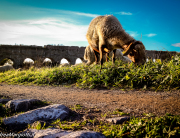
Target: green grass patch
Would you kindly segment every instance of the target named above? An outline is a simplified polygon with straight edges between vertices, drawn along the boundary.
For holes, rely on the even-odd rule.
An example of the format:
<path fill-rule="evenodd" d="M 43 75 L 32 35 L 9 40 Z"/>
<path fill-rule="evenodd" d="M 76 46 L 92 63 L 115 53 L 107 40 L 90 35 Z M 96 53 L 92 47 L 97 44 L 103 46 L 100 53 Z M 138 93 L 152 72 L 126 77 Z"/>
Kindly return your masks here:
<path fill-rule="evenodd" d="M 97 65 L 89 66 L 81 65 L 73 67 L 66 67 L 58 68 L 60 67 L 46 68 L 37 69 L 35 68 L 31 68 L 27 70 L 20 71 L 14 70 L 7 71 L 3 73 L 0 73 L 0 82 L 5 82 L 11 84 L 24 84 L 33 85 L 31 84 L 40 85 L 54 85 L 56 86 L 61 85 L 65 85 L 67 86 L 72 84 L 78 87 L 83 88 L 91 88 L 89 89 L 100 87 L 128 89 L 146 89 L 161 90 L 180 89 L 180 56 L 175 56 L 169 61 L 164 62 L 158 61 L 156 62 L 150 61 L 141 66 L 136 66 L 132 63 L 128 64 L 121 61 L 116 61 L 114 66 L 111 61 L 104 63 L 101 73 L 99 71 L 101 65 Z"/>
<path fill-rule="evenodd" d="M 72 122 L 64 121 L 57 120 L 52 123 L 53 125 L 57 125 L 58 128 L 66 130 L 73 130 L 73 131 L 86 129 L 94 131 L 103 133 L 107 138 L 125 138 L 130 137 L 128 138 L 135 137 L 145 137 L 152 138 L 156 137 L 161 138 L 170 138 L 179 137 L 180 135 L 180 117 L 178 116 L 173 116 L 165 115 L 165 116 L 150 118 L 151 117 L 137 118 L 132 118 L 128 121 L 127 121 L 122 124 L 116 124 L 108 123 L 104 121 L 97 119 L 96 118 L 92 120 L 90 119 L 82 121 L 76 121 Z"/>

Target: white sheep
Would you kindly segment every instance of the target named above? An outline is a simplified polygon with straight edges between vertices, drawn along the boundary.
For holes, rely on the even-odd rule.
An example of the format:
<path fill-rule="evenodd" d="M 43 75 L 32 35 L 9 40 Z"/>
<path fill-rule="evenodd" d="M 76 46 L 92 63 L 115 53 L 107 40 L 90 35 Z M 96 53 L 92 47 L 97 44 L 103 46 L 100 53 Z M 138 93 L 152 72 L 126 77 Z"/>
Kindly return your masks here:
<path fill-rule="evenodd" d="M 108 53 L 112 51 L 113 51 L 112 63 L 113 62 L 114 64 L 115 58 L 115 53 L 116 49 L 122 49 L 126 52 L 122 55 L 124 56 L 128 55 L 128 56 L 132 61 L 133 62 L 138 65 L 143 64 L 146 62 L 145 48 L 142 42 L 138 41 L 137 41 L 127 33 L 125 31 L 120 23 L 116 17 L 112 15 L 108 15 L 106 16 L 99 16 L 93 19 L 90 24 L 87 32 L 86 37 L 90 46 L 91 46 L 94 52 L 96 61 L 99 54 L 100 54 L 100 61 L 101 67 L 102 69 L 103 59 L 103 53 Z"/>
<path fill-rule="evenodd" d="M 96 62 L 94 52 L 90 45 L 88 45 L 85 50 L 84 57 L 85 61 L 86 59 L 87 61 L 86 65 L 90 65 L 95 62 Z M 115 58 L 121 60 L 125 62 L 130 62 L 128 63 L 132 62 L 128 57 L 124 56 L 123 57 L 122 51 L 123 50 L 119 49 L 117 51 L 116 49 Z M 103 55 L 103 60 L 106 61 L 106 55 Z M 112 57 L 113 52 L 110 52 L 109 55 L 109 57 Z M 99 62 L 99 58 L 98 56 L 98 60 Z"/>
<path fill-rule="evenodd" d="M 60 67 L 69 67 L 71 65 L 68 63 L 64 63 L 60 64 Z"/>
<path fill-rule="evenodd" d="M 12 65 L 8 64 L 3 65 L 5 66 L 0 66 L 0 72 L 4 72 L 9 70 L 14 69 Z"/>
<path fill-rule="evenodd" d="M 122 54 L 123 50 L 119 49 L 117 49 L 115 53 L 115 58 L 121 60 L 125 62 L 130 63 L 132 62 L 131 59 L 126 56 L 123 56 L 123 52 Z M 109 57 L 112 57 L 113 56 L 113 52 L 110 52 L 109 55 Z"/>
<path fill-rule="evenodd" d="M 84 65 L 84 61 L 83 63 L 78 63 L 70 66 L 73 67 Z"/>

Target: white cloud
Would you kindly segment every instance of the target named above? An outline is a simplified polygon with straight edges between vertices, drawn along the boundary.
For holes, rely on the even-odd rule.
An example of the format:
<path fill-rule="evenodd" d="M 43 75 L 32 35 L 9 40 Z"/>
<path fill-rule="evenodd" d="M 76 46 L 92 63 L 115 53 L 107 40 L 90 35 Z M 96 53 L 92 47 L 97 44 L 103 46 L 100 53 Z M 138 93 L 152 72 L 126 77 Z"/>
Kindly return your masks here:
<path fill-rule="evenodd" d="M 70 13 L 70 14 L 76 14 L 76 15 L 80 15 L 80 16 L 92 17 L 95 18 L 95 17 L 100 16 L 98 14 L 82 13 L 83 12 L 63 11 L 63 12 Z M 61 10 L 62 11 L 62 10 Z"/>
<path fill-rule="evenodd" d="M 65 42 L 87 41 L 85 36 L 88 28 L 88 25 L 77 25 L 64 21 L 56 19 L 41 19 L 37 20 L 29 20 L 9 21 L 2 21 L 0 22 L 0 26 L 1 34 L 3 34 L 0 38 L 0 43 L 3 44 L 12 44 L 19 43 L 17 44 L 35 45 L 58 44 L 65 44 L 66 46 Z"/>
<path fill-rule="evenodd" d="M 61 14 L 65 15 L 66 14 L 70 14 L 73 18 L 73 15 L 77 15 L 82 16 L 96 18 L 94 17 L 100 16 L 98 14 L 94 14 L 81 12 L 72 11 L 66 10 L 58 10 L 54 9 L 40 8 L 36 8 L 32 7 L 34 8 L 29 7 L 29 10 L 32 12 L 38 14 L 36 13 L 40 14 L 38 13 L 45 14 L 49 14 L 47 13 L 52 14 L 53 13 L 55 15 Z"/>
<path fill-rule="evenodd" d="M 129 35 L 133 37 L 137 37 L 139 34 L 137 32 L 131 31 L 126 31 Z"/>
<path fill-rule="evenodd" d="M 98 16 L 98 14 L 85 13 L 81 12 L 70 11 L 62 10 L 58 10 L 42 8 L 27 7 L 24 9 L 25 7 L 19 7 L 17 11 L 17 13 L 24 11 L 26 11 L 26 17 L 22 17 L 18 19 L 14 20 L 0 20 L 0 30 L 1 34 L 3 34 L 0 38 L 0 44 L 15 44 L 36 45 L 57 44 L 71 45 L 75 45 L 79 44 L 84 46 L 88 44 L 85 36 L 90 22 L 92 19 Z M 89 21 L 88 25 L 87 22 L 82 22 L 84 21 Z"/>
<path fill-rule="evenodd" d="M 151 33 L 149 34 L 145 34 L 145 36 L 150 37 L 156 36 L 158 34 Z"/>
<path fill-rule="evenodd" d="M 132 15 L 132 13 L 130 12 L 117 12 L 114 14 L 125 15 Z"/>
<path fill-rule="evenodd" d="M 180 47 L 180 43 L 174 43 L 176 44 L 172 44 L 172 46 L 179 47 Z"/>

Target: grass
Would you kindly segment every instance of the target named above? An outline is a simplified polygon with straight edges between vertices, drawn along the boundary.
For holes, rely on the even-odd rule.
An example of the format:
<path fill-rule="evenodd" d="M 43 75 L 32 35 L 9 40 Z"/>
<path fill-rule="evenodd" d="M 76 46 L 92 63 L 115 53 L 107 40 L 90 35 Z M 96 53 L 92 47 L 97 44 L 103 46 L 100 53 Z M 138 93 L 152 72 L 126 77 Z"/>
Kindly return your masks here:
<path fill-rule="evenodd" d="M 143 65 L 138 67 L 133 64 L 124 63 L 121 61 L 116 61 L 114 66 L 111 62 L 106 62 L 103 66 L 101 73 L 99 72 L 100 66 L 98 65 L 89 66 L 81 65 L 73 67 L 66 67 L 58 68 L 60 67 L 47 68 L 43 68 L 39 69 L 32 67 L 28 70 L 24 70 L 20 71 L 14 70 L 7 71 L 3 73 L 0 73 L 0 82 L 5 82 L 9 84 L 14 84 L 33 85 L 31 84 L 40 85 L 56 85 L 54 86 L 63 85 L 70 85 L 72 84 L 78 87 L 83 88 L 89 88 L 91 89 L 99 87 L 129 89 L 146 89 L 161 90 L 180 89 L 180 57 L 175 55 L 170 61 L 164 62 L 159 61 L 155 62 L 151 61 L 151 60 Z"/>

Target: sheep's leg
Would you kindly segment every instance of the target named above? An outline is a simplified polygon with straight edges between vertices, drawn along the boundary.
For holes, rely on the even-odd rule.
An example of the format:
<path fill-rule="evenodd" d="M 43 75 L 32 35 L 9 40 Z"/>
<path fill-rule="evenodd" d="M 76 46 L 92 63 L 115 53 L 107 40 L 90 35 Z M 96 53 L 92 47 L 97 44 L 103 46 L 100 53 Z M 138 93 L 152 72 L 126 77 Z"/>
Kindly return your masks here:
<path fill-rule="evenodd" d="M 103 36 L 99 36 L 99 46 L 100 60 L 100 73 L 102 68 L 103 62 L 103 52 L 105 47 L 106 49 L 106 43 Z"/>
<path fill-rule="evenodd" d="M 103 53 L 104 45 L 100 45 L 99 49 L 100 57 L 100 67 L 101 65 L 100 70 L 101 71 L 103 63 Z"/>
<path fill-rule="evenodd" d="M 106 62 L 110 61 L 109 60 L 109 53 L 106 53 Z"/>
<path fill-rule="evenodd" d="M 113 51 L 112 60 L 113 65 L 115 62 L 115 57 L 116 49 L 114 49 Z"/>
<path fill-rule="evenodd" d="M 99 60 L 98 55 L 99 53 L 94 50 L 92 51 L 94 51 L 95 59 L 95 63 L 98 64 Z"/>

